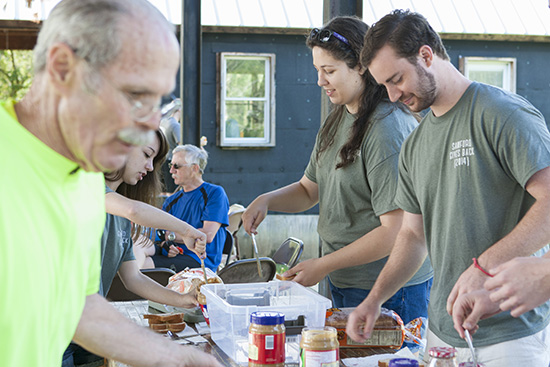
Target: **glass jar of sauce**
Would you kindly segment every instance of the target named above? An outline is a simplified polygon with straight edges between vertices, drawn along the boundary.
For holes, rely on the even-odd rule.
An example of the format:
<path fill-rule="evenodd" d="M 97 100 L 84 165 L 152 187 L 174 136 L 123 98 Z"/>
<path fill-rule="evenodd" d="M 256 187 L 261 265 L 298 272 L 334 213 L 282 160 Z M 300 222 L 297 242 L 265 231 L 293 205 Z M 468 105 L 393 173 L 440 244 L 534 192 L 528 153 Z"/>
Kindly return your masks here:
<path fill-rule="evenodd" d="M 429 367 L 458 367 L 456 356 L 456 349 L 451 347 L 434 347 L 429 349 L 429 355 L 431 358 L 429 365 Z"/>

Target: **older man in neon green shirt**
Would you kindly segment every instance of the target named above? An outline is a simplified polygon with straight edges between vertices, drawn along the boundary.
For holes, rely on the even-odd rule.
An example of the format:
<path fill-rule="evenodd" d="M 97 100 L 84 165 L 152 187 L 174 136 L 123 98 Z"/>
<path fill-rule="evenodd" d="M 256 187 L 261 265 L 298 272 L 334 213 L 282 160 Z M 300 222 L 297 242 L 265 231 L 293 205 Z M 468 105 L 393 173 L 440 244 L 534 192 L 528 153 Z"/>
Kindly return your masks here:
<path fill-rule="evenodd" d="M 53 10 L 41 30 L 35 50 L 35 78 L 27 95 L 19 103 L 7 102 L 0 109 L 0 166 L 4 175 L 0 191 L 0 366 L 55 367 L 60 365 L 63 352 L 72 339 L 92 352 L 136 366 L 165 366 L 218 365 L 213 358 L 193 348 L 184 348 L 140 327 L 124 317 L 97 294 L 100 268 L 100 239 L 104 223 L 104 185 L 102 173 L 122 166 L 132 146 L 145 143 L 159 123 L 158 107 L 162 96 L 173 91 L 179 60 L 179 47 L 170 23 L 146 0 L 63 0 Z"/>

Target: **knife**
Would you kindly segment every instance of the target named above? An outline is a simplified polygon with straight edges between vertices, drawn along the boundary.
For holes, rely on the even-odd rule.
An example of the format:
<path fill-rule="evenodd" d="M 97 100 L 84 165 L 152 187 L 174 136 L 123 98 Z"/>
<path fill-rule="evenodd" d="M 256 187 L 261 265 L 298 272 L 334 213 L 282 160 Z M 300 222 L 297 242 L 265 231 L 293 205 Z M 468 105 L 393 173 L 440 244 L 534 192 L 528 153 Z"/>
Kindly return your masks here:
<path fill-rule="evenodd" d="M 204 259 L 200 257 L 199 256 L 201 263 L 201 268 L 203 272 L 205 284 L 208 284 L 208 282 L 205 268 Z"/>
<path fill-rule="evenodd" d="M 465 338 L 471 353 L 474 366 L 477 367 L 477 361 L 475 355 L 475 351 L 473 345 L 472 339 L 468 329 L 465 329 Z"/>
<path fill-rule="evenodd" d="M 205 267 L 204 260 L 201 258 L 200 257 L 201 262 L 201 266 L 202 272 L 203 270 L 205 284 L 209 284 L 208 283 Z"/>
<path fill-rule="evenodd" d="M 251 235 L 253 243 L 255 256 L 256 258 L 256 259 L 259 277 L 263 277 L 262 270 L 259 258 L 257 244 L 254 233 L 251 234 Z"/>

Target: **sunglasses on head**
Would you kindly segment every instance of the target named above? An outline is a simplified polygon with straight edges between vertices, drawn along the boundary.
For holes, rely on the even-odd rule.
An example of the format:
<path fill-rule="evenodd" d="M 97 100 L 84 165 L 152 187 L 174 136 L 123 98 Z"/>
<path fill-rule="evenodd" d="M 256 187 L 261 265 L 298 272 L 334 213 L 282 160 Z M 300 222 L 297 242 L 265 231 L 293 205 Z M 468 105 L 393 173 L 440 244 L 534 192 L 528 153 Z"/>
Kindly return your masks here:
<path fill-rule="evenodd" d="M 350 46 L 349 42 L 345 37 L 334 31 L 327 29 L 323 29 L 313 28 L 310 33 L 310 37 L 324 43 L 328 42 L 333 36 L 337 39 L 342 42 L 348 46 Z"/>

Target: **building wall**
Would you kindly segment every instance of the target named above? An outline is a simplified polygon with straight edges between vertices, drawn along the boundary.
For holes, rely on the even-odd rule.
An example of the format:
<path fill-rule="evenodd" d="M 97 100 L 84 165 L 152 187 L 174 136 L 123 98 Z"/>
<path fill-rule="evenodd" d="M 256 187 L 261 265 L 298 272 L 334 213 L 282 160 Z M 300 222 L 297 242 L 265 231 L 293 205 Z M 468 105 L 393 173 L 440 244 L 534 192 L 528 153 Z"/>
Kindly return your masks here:
<path fill-rule="evenodd" d="M 246 206 L 258 195 L 294 182 L 301 178 L 308 161 L 320 122 L 321 90 L 316 84 L 317 79 L 316 72 L 312 65 L 311 53 L 304 43 L 306 36 L 286 35 L 204 33 L 202 55 L 202 111 L 201 134 L 208 138 L 210 158 L 204 177 L 208 181 L 221 185 L 225 188 L 231 203 L 239 203 Z M 261 149 L 223 150 L 216 146 L 216 52 L 264 52 L 276 54 L 276 147 Z M 547 60 L 550 53 L 550 43 L 453 40 L 444 40 L 452 63 L 458 67 L 459 56 L 517 57 L 517 93 L 528 99 L 550 122 L 550 64 Z M 305 213 L 294 215 L 281 215 L 278 219 L 276 213 L 270 214 L 260 228 L 259 238 L 262 256 L 270 256 L 287 237 L 292 236 L 302 239 L 307 247 L 301 259 L 315 257 L 319 255 L 316 227 L 318 205 Z M 242 229 L 239 233 L 244 257 L 251 257 L 250 239 Z"/>
<path fill-rule="evenodd" d="M 321 92 L 316 83 L 316 73 L 313 67 L 310 51 L 305 45 L 305 37 L 293 35 L 268 35 L 204 33 L 203 38 L 202 63 L 202 115 L 201 135 L 206 136 L 209 142 L 206 148 L 210 155 L 204 178 L 209 181 L 222 185 L 226 190 L 231 203 L 238 203 L 246 206 L 259 194 L 287 185 L 300 179 L 309 160 L 310 155 L 320 123 L 320 108 Z M 275 84 L 276 88 L 276 146 L 271 148 L 253 149 L 222 149 L 216 146 L 217 119 L 216 112 L 216 55 L 220 52 L 255 52 L 276 54 Z M 307 213 L 316 213 L 315 208 Z"/>
<path fill-rule="evenodd" d="M 550 124 L 550 62 L 548 61 L 550 56 L 550 43 L 536 42 L 519 42 L 485 41 L 446 40 L 444 42 L 452 62 L 458 68 L 458 64 L 459 56 L 504 57 L 515 57 L 517 60 L 517 88 L 516 92 L 525 98 L 535 106 L 545 116 L 546 122 Z"/>
<path fill-rule="evenodd" d="M 305 35 L 285 35 L 204 33 L 202 55 L 202 89 L 201 134 L 208 138 L 209 163 L 204 176 L 206 180 L 222 185 L 226 190 L 231 203 L 239 203 L 246 206 L 259 194 L 287 185 L 300 179 L 308 162 L 320 122 L 321 90 L 317 85 L 316 71 L 313 67 L 310 50 L 305 46 Z M 217 119 L 216 114 L 216 56 L 218 52 L 263 52 L 276 54 L 276 146 L 272 148 L 256 149 L 225 150 L 216 146 Z M 444 40 L 452 63 L 458 67 L 459 56 L 517 57 L 517 93 L 528 99 L 550 122 L 550 63 L 546 60 L 550 54 L 550 43 L 452 40 Z M 318 206 L 309 210 L 305 214 L 318 214 Z"/>

